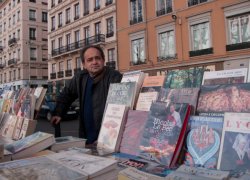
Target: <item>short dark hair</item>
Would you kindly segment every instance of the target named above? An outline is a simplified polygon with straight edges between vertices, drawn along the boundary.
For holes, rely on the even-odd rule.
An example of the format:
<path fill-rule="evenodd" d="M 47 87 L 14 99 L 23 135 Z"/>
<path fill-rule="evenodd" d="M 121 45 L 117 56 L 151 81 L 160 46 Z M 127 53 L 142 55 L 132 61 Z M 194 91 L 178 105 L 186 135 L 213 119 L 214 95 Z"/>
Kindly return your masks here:
<path fill-rule="evenodd" d="M 91 45 L 84 47 L 81 51 L 80 53 L 80 57 L 83 63 L 85 60 L 84 59 L 84 55 L 86 51 L 90 48 L 94 48 L 98 50 L 99 51 L 101 56 L 103 59 L 104 61 L 105 59 L 105 57 L 103 49 L 99 46 L 97 45 Z"/>

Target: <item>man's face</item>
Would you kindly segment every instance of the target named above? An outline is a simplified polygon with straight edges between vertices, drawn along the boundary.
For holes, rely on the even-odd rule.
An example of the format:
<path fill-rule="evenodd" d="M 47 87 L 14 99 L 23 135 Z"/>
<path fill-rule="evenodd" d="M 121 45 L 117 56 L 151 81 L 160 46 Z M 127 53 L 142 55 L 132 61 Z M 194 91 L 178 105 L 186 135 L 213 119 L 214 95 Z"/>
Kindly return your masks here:
<path fill-rule="evenodd" d="M 175 110 L 174 106 L 172 104 L 170 107 L 170 111 L 172 114 Z"/>
<path fill-rule="evenodd" d="M 100 72 L 101 72 L 104 66 L 104 60 L 101 56 L 101 54 L 97 49 L 93 48 L 89 48 L 89 50 L 88 48 L 84 55 L 84 59 L 83 64 L 84 68 L 89 72 L 90 76 L 94 76 Z"/>

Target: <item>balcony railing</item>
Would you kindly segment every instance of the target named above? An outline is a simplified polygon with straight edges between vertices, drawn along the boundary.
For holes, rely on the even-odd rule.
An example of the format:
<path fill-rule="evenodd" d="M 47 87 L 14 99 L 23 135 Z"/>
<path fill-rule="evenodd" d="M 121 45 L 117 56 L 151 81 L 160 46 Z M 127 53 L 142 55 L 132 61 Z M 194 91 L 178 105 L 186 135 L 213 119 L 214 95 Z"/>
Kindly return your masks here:
<path fill-rule="evenodd" d="M 106 38 L 112 37 L 114 34 L 114 32 L 109 32 L 106 34 Z"/>
<path fill-rule="evenodd" d="M 17 63 L 17 59 L 15 58 L 8 60 L 8 66 L 12 66 L 16 64 Z"/>
<path fill-rule="evenodd" d="M 136 62 L 131 61 L 133 62 L 130 62 L 130 66 L 139 65 L 146 64 L 146 60 L 145 59 L 143 60 L 139 60 Z"/>
<path fill-rule="evenodd" d="M 105 6 L 107 6 L 113 3 L 113 0 L 107 0 L 105 4 Z"/>
<path fill-rule="evenodd" d="M 5 66 L 5 64 L 3 63 L 1 64 L 0 65 L 0 69 L 3 69 Z"/>
<path fill-rule="evenodd" d="M 3 51 L 4 47 L 2 46 L 0 46 L 0 52 Z"/>
<path fill-rule="evenodd" d="M 172 54 L 174 55 L 162 56 L 157 57 L 157 62 L 167 61 L 170 60 L 177 59 L 177 54 Z"/>
<path fill-rule="evenodd" d="M 65 76 L 68 77 L 72 76 L 72 70 L 70 68 L 69 70 L 65 70 Z"/>
<path fill-rule="evenodd" d="M 100 4 L 98 7 L 97 5 L 94 9 L 94 11 L 96 11 L 100 9 Z"/>
<path fill-rule="evenodd" d="M 17 43 L 17 38 L 13 38 L 9 40 L 8 43 L 9 46 L 12 46 Z"/>
<path fill-rule="evenodd" d="M 85 16 L 89 14 L 89 9 L 87 12 L 86 10 L 83 14 L 83 16 Z"/>
<path fill-rule="evenodd" d="M 79 15 L 77 15 L 74 17 L 74 21 L 75 20 L 79 19 Z"/>
<path fill-rule="evenodd" d="M 80 48 L 82 48 L 88 45 L 96 44 L 98 43 L 105 42 L 105 35 L 103 34 L 100 34 L 93 36 L 83 40 L 69 44 L 65 46 L 63 46 L 59 48 L 52 50 L 52 56 L 56 56 L 67 52 L 76 50 Z"/>
<path fill-rule="evenodd" d="M 75 68 L 74 70 L 74 74 L 76 74 L 76 73 L 81 71 L 81 68 Z"/>
<path fill-rule="evenodd" d="M 189 0 L 188 3 L 189 8 L 191 6 L 197 5 L 201 3 L 207 2 L 209 0 Z"/>
<path fill-rule="evenodd" d="M 58 79 L 59 78 L 65 77 L 64 76 L 64 71 L 61 71 L 57 72 Z"/>
<path fill-rule="evenodd" d="M 68 21 L 67 19 L 65 23 L 68 24 L 70 23 L 70 19 L 68 19 Z"/>
<path fill-rule="evenodd" d="M 250 48 L 250 42 L 242 42 L 244 43 L 240 43 L 234 44 L 226 45 L 226 50 L 228 51 L 232 51 L 237 50 Z"/>
<path fill-rule="evenodd" d="M 50 73 L 50 78 L 52 79 L 56 79 L 56 73 Z"/>
<path fill-rule="evenodd" d="M 165 9 L 166 8 L 164 8 L 160 10 L 156 11 L 156 15 L 159 16 L 169 13 L 173 12 L 172 11 L 172 7 L 169 7 Z"/>
<path fill-rule="evenodd" d="M 110 62 L 106 62 L 106 66 L 107 66 L 114 69 L 116 68 L 116 61 L 108 61 Z"/>
<path fill-rule="evenodd" d="M 213 54 L 213 48 L 209 48 L 205 49 L 197 50 L 193 51 L 189 51 L 189 55 L 190 57 L 203 55 L 212 54 Z"/>
<path fill-rule="evenodd" d="M 130 20 L 130 25 L 132 25 L 143 21 L 143 20 L 142 16 L 137 16 L 139 17 L 135 17 Z"/>

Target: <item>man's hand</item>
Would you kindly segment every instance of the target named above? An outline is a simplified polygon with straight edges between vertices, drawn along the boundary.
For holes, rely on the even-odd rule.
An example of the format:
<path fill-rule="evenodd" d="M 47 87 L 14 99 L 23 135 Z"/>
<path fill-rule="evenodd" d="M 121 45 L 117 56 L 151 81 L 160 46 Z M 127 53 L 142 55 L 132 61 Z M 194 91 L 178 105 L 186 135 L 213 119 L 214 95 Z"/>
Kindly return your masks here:
<path fill-rule="evenodd" d="M 61 117 L 57 116 L 52 116 L 51 120 L 50 121 L 53 125 L 57 124 L 61 121 Z"/>

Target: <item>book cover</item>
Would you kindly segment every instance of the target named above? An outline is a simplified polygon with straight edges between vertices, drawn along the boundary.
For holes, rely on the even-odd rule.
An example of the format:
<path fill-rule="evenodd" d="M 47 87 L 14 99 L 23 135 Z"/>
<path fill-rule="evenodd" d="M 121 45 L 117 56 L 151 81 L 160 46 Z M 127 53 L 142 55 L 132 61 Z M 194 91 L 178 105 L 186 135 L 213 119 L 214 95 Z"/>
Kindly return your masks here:
<path fill-rule="evenodd" d="M 12 153 L 12 159 L 18 159 L 28 157 L 38 152 L 47 148 L 56 142 L 53 135 L 51 134 L 41 132 L 37 132 L 33 134 L 22 139 L 16 141 L 5 146 L 5 149 Z"/>
<path fill-rule="evenodd" d="M 110 85 L 106 102 L 106 104 L 110 103 L 111 104 L 116 104 L 125 105 L 129 107 L 133 108 L 134 104 L 135 97 L 136 91 L 136 83 L 134 82 L 125 82 L 123 83 L 116 83 L 110 84 Z"/>
<path fill-rule="evenodd" d="M 21 139 L 27 136 L 32 134 L 35 130 L 37 122 L 36 120 L 33 120 L 25 118 L 23 120 L 21 131 L 20 131 L 18 139 Z"/>
<path fill-rule="evenodd" d="M 173 104 L 161 102 L 154 102 L 151 106 L 149 114 L 147 119 L 142 137 L 140 143 L 140 149 L 139 156 L 149 160 L 152 160 L 158 163 L 163 165 L 170 166 L 170 165 L 175 154 L 177 144 L 178 146 L 178 141 L 187 112 L 188 108 L 188 104 Z"/>
<path fill-rule="evenodd" d="M 152 91 L 154 92 L 145 92 L 141 93 L 143 92 L 140 93 L 137 101 L 136 110 L 147 111 L 149 111 L 151 106 L 152 102 L 156 101 L 156 100 L 158 96 L 158 92 L 156 91 Z"/>
<path fill-rule="evenodd" d="M 1 134 L 3 137 L 12 138 L 12 137 L 14 133 L 17 121 L 17 116 L 13 115 L 9 115 L 7 120 L 4 126 Z"/>
<path fill-rule="evenodd" d="M 86 143 L 86 139 L 74 137 L 72 136 L 62 136 L 64 137 L 59 137 L 55 138 L 56 143 L 52 145 L 50 149 L 53 151 L 57 152 L 58 151 L 63 150 L 74 147 L 84 148 Z"/>
<path fill-rule="evenodd" d="M 174 89 L 166 88 L 168 89 L 162 88 L 159 94 L 158 101 L 168 102 L 179 103 L 186 103 L 190 104 L 192 108 L 191 113 L 191 114 L 195 114 L 200 88 L 186 88 Z"/>
<path fill-rule="evenodd" d="M 148 114 L 148 112 L 144 111 L 133 110 L 129 110 L 127 120 L 123 134 L 120 147 L 120 152 L 129 154 L 134 155 L 138 155 L 139 153 L 139 145 L 141 137 L 143 132 L 144 126 L 146 122 Z"/>
<path fill-rule="evenodd" d="M 234 69 L 217 71 L 205 71 L 203 77 L 202 85 L 209 85 L 226 84 L 242 83 L 246 83 L 247 79 L 247 73 L 248 69 L 246 68 L 242 68 L 238 69 Z"/>
<path fill-rule="evenodd" d="M 97 148 L 100 149 L 105 149 L 105 150 L 113 152 L 118 151 L 120 144 L 127 116 L 127 112 L 128 110 L 127 106 L 123 105 L 115 104 L 108 104 L 105 112 L 103 118 L 102 124 L 98 138 L 97 143 Z"/>
<path fill-rule="evenodd" d="M 215 169 L 217 167 L 217 163 L 219 151 L 219 147 L 221 142 L 221 136 L 223 125 L 223 117 L 219 117 L 197 116 L 190 116 L 189 123 L 188 121 L 189 130 L 187 134 L 186 144 L 187 146 L 187 151 L 185 159 L 185 164 L 189 165 L 190 166 L 196 166 Z"/>
<path fill-rule="evenodd" d="M 200 94 L 198 102 L 197 112 L 201 113 L 202 112 L 250 112 L 250 104 L 249 106 L 250 98 L 250 83 L 244 83 L 242 84 L 234 84 L 222 85 L 202 86 L 201 89 Z"/>
<path fill-rule="evenodd" d="M 218 169 L 223 170 L 241 170 L 245 171 L 246 170 L 250 171 L 250 130 L 249 132 L 250 125 L 249 127 L 250 121 L 250 113 L 230 113 L 226 112 L 224 118 L 224 123 L 223 127 L 221 143 L 219 155 L 218 165 Z"/>
<path fill-rule="evenodd" d="M 199 87 L 201 86 L 204 70 L 202 67 L 195 67 L 193 68 L 177 70 L 172 70 L 168 71 L 167 76 L 164 83 L 164 88 L 192 88 Z"/>

